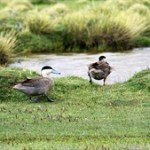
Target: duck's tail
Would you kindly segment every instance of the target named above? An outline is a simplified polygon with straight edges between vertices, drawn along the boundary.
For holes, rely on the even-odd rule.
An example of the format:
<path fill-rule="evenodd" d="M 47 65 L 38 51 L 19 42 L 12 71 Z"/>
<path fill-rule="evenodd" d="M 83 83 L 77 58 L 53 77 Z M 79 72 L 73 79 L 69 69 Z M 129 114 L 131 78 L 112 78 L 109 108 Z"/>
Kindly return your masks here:
<path fill-rule="evenodd" d="M 111 72 L 115 70 L 115 68 L 114 67 L 110 66 L 110 70 Z"/>
<path fill-rule="evenodd" d="M 21 88 L 21 84 L 17 84 L 12 87 L 14 89 L 20 89 Z"/>

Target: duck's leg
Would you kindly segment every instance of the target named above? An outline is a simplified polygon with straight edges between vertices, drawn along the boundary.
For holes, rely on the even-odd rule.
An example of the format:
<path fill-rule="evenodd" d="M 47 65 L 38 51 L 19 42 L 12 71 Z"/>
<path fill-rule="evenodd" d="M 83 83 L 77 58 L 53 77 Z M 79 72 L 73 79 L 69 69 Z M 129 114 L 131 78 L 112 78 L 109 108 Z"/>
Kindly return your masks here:
<path fill-rule="evenodd" d="M 36 103 L 37 103 L 41 100 L 39 98 L 35 98 L 31 100 L 31 102 Z"/>
<path fill-rule="evenodd" d="M 29 96 L 29 100 L 30 98 L 31 102 L 36 103 L 40 101 L 40 100 L 41 99 L 37 98 L 32 99 L 32 96 Z"/>
<path fill-rule="evenodd" d="M 89 72 L 88 71 L 89 80 L 90 78 L 89 82 L 92 84 L 92 78 Z"/>
<path fill-rule="evenodd" d="M 104 77 L 103 82 L 103 86 L 105 86 L 106 77 L 105 79 Z"/>
<path fill-rule="evenodd" d="M 54 102 L 54 100 L 53 100 L 46 95 L 48 94 L 44 94 L 48 101 L 50 102 Z"/>
<path fill-rule="evenodd" d="M 31 101 L 34 103 L 38 103 L 40 100 L 37 98 L 36 98 Z"/>

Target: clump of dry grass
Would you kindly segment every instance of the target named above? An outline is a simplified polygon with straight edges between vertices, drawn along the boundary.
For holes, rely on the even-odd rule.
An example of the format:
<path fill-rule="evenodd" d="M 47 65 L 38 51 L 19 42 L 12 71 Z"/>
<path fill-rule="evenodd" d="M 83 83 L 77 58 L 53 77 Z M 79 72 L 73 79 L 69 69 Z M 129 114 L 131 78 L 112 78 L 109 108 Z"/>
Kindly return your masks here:
<path fill-rule="evenodd" d="M 16 10 L 21 10 L 19 11 L 27 10 L 32 8 L 32 3 L 31 5 L 30 1 L 26 0 L 20 0 L 22 1 L 18 0 L 10 0 L 12 1 L 5 0 L 6 1 L 3 0 L 1 1 L 5 1 L 4 2 L 7 6 L 8 7 L 12 8 Z"/>
<path fill-rule="evenodd" d="M 15 47 L 16 47 L 17 43 L 16 37 L 14 32 L 4 33 L 6 32 L 1 32 L 0 35 L 0 64 L 3 65 L 1 64 L 6 64 L 9 60 L 9 58 L 12 54 Z"/>
<path fill-rule="evenodd" d="M 137 12 L 138 13 L 141 15 L 146 16 L 144 17 L 148 17 L 148 15 L 150 15 L 150 11 L 148 7 L 142 4 L 137 4 L 139 3 L 135 4 L 130 7 L 129 6 L 128 12 L 132 13 L 132 14 Z M 150 17 L 150 16 L 149 16 L 149 17 Z"/>
<path fill-rule="evenodd" d="M 53 32 L 54 30 L 55 32 L 56 23 L 57 25 L 57 20 L 54 20 L 50 19 L 50 16 L 44 13 L 42 13 L 35 11 L 37 12 L 32 12 L 32 14 L 28 16 L 27 23 L 29 28 L 31 32 L 38 33 L 49 34 Z"/>
<path fill-rule="evenodd" d="M 101 9 L 97 10 L 96 11 L 94 7 L 92 10 L 87 9 L 82 11 L 72 13 L 64 17 L 63 24 L 65 27 L 65 31 L 64 44 L 68 46 L 66 47 L 76 46 L 81 48 L 100 47 L 112 47 L 112 49 L 117 50 L 121 48 L 122 49 L 128 49 L 129 46 L 130 48 L 130 43 L 148 28 L 146 21 L 146 20 L 136 13 L 134 14 L 130 14 L 130 13 L 113 9 L 107 9 L 104 7 L 101 8 L 98 6 Z"/>
<path fill-rule="evenodd" d="M 89 30 L 88 26 L 96 19 L 91 12 L 85 11 L 78 11 L 80 12 L 76 12 L 66 15 L 62 23 L 65 29 L 63 30 L 64 34 L 63 35 L 64 43 L 65 47 L 74 46 L 72 47 L 76 46 L 81 48 L 85 48 L 87 44 L 88 36 L 88 30 Z"/>
<path fill-rule="evenodd" d="M 121 23 L 125 25 L 130 32 L 131 39 L 137 38 L 138 36 L 146 30 L 147 30 L 148 26 L 147 24 L 147 20 L 139 15 L 140 14 L 134 13 L 136 14 L 131 14 L 127 12 L 122 12 L 124 13 L 120 13 L 118 16 L 117 20 L 120 20 Z"/>
<path fill-rule="evenodd" d="M 69 12 L 69 8 L 64 4 L 59 3 L 57 4 L 53 5 L 55 6 L 43 8 L 41 11 L 41 13 L 47 14 L 48 15 L 52 18 L 59 18 L 65 15 Z"/>
<path fill-rule="evenodd" d="M 0 10 L 0 19 L 4 19 L 9 17 L 11 14 L 10 15 L 11 9 L 7 7 Z"/>
<path fill-rule="evenodd" d="M 150 5 L 150 1 L 148 0 L 118 0 L 112 1 L 114 0 L 109 0 L 105 2 L 108 4 L 106 5 L 115 5 L 119 8 L 122 9 L 126 9 L 135 4 L 139 4 Z"/>
<path fill-rule="evenodd" d="M 65 13 L 67 13 L 69 9 L 65 4 L 59 3 L 57 4 L 56 4 L 52 7 L 51 8 L 51 9 L 56 11 L 60 14 Z"/>

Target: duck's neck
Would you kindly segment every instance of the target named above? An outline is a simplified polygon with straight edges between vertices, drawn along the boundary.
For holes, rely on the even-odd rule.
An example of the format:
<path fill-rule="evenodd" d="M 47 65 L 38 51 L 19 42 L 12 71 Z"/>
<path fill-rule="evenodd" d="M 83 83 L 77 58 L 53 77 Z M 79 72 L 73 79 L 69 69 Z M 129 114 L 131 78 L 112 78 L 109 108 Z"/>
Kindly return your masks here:
<path fill-rule="evenodd" d="M 51 76 L 49 75 L 42 75 L 42 77 L 47 78 L 49 78 L 50 80 Z"/>

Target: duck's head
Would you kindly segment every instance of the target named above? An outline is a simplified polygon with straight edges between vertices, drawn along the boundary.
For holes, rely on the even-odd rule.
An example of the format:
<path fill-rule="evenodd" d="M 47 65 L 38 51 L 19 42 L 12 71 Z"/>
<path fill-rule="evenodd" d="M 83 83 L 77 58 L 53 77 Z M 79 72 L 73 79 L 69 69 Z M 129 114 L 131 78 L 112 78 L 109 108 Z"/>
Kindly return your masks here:
<path fill-rule="evenodd" d="M 43 67 L 42 67 L 41 71 L 41 75 L 44 77 L 49 77 L 49 76 L 51 73 L 56 74 L 61 74 L 61 73 L 57 71 L 50 66 L 45 66 Z"/>
<path fill-rule="evenodd" d="M 99 59 L 99 61 L 102 61 L 106 59 L 106 57 L 104 56 L 100 56 Z"/>

